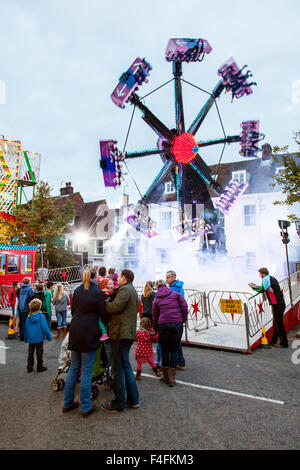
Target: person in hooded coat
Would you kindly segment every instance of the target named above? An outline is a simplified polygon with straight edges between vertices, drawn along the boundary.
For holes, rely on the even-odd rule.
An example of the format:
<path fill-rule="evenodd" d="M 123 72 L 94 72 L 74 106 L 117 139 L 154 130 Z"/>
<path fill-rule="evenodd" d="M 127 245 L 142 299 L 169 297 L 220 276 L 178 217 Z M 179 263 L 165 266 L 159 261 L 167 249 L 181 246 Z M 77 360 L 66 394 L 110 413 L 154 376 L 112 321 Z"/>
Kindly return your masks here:
<path fill-rule="evenodd" d="M 45 318 L 45 317 L 41 311 L 42 303 L 39 299 L 35 298 L 29 303 L 30 312 L 27 317 L 24 330 L 24 341 L 29 343 L 28 351 L 27 366 L 27 370 L 29 373 L 32 372 L 34 364 L 34 352 L 36 349 L 37 363 L 37 372 L 42 372 L 48 369 L 43 365 L 43 343 L 45 335 L 49 341 L 53 340 Z"/>
<path fill-rule="evenodd" d="M 188 315 L 188 307 L 187 303 L 180 293 L 171 290 L 166 286 L 166 282 L 162 280 L 156 281 L 157 293 L 153 303 L 152 310 L 153 329 L 158 332 L 158 340 L 161 345 L 162 353 L 162 367 L 163 377 L 160 379 L 171 386 L 176 384 L 175 378 L 178 359 L 179 346 L 183 330 L 183 324 L 186 320 Z"/>
<path fill-rule="evenodd" d="M 69 330 L 69 339 L 68 348 L 71 352 L 71 364 L 67 375 L 64 392 L 63 414 L 79 407 L 79 401 L 74 401 L 76 385 L 79 373 L 81 370 L 80 383 L 80 400 L 82 416 L 87 417 L 98 409 L 95 403 L 92 406 L 91 398 L 92 373 L 97 350 L 100 345 L 100 337 L 101 333 L 99 325 L 99 319 L 106 323 L 107 319 L 106 306 L 103 295 L 98 287 L 97 276 L 97 272 L 95 268 L 89 268 L 84 271 L 83 278 L 83 283 L 75 289 L 73 296 L 71 313 L 72 319 Z"/>
<path fill-rule="evenodd" d="M 183 298 L 185 298 L 185 294 L 183 288 L 184 282 L 180 281 L 176 279 L 177 275 L 176 275 L 175 271 L 168 271 L 166 274 L 166 281 L 169 285 L 170 289 L 181 294 Z M 186 365 L 181 342 L 180 341 L 179 349 L 178 362 L 177 369 L 182 370 L 184 370 Z"/>

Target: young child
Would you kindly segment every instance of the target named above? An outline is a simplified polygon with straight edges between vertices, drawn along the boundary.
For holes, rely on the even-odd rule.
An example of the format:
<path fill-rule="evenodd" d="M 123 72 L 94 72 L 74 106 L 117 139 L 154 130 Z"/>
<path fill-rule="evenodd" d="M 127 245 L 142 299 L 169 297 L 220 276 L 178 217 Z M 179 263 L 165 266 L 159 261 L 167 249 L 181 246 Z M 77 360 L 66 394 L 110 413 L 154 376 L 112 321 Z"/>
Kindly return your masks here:
<path fill-rule="evenodd" d="M 149 363 L 156 376 L 160 377 L 161 375 L 156 366 L 154 362 L 154 355 L 152 345 L 152 341 L 157 341 L 158 335 L 159 334 L 155 333 L 151 326 L 151 320 L 147 317 L 143 317 L 140 322 L 140 328 L 137 332 L 137 345 L 135 353 L 135 358 L 137 362 L 137 370 L 135 378 L 137 380 L 141 380 L 142 364 Z"/>
<path fill-rule="evenodd" d="M 53 340 L 47 324 L 45 316 L 41 312 L 42 303 L 39 299 L 35 298 L 29 304 L 29 314 L 25 323 L 24 340 L 25 342 L 29 343 L 28 351 L 27 368 L 27 372 L 32 372 L 34 364 L 34 352 L 36 349 L 37 363 L 37 372 L 42 372 L 48 369 L 43 366 L 43 347 L 44 335 L 49 341 Z"/>
<path fill-rule="evenodd" d="M 105 299 L 106 300 L 110 300 L 111 295 L 112 295 L 114 290 L 113 281 L 109 278 L 103 278 L 101 282 L 101 287 L 100 289 Z M 108 339 L 109 339 L 106 328 L 100 319 L 99 320 L 99 326 L 102 334 L 100 338 L 100 341 L 104 341 Z"/>
<path fill-rule="evenodd" d="M 48 327 L 51 332 L 52 311 L 51 305 L 52 297 L 54 290 L 54 283 L 51 281 L 47 281 L 46 288 L 44 295 L 44 299 L 42 307 L 43 314 L 45 315 Z"/>

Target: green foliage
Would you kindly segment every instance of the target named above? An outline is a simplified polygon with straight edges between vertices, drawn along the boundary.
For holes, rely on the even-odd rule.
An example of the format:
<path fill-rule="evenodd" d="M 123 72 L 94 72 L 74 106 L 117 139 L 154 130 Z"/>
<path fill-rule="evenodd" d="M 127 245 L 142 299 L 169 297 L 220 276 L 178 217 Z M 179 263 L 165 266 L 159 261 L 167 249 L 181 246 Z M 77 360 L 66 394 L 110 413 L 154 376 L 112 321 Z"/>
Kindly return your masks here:
<path fill-rule="evenodd" d="M 275 182 L 270 186 L 280 186 L 281 191 L 286 197 L 285 201 L 274 201 L 273 205 L 286 205 L 290 206 L 300 202 L 300 166 L 299 162 L 300 156 L 300 132 L 296 132 L 294 138 L 299 150 L 296 154 L 296 158 L 289 153 L 288 152 L 288 146 L 280 147 L 276 146 L 273 150 L 274 154 L 273 159 L 281 164 L 283 168 L 282 172 L 279 174 L 274 176 Z M 293 222 L 299 222 L 300 218 L 295 214 L 291 214 L 287 217 Z"/>
<path fill-rule="evenodd" d="M 55 205 L 55 198 L 51 198 L 51 189 L 48 183 L 41 181 L 37 186 L 34 200 L 29 202 L 26 206 L 21 208 L 16 215 L 17 223 L 17 233 L 13 233 L 18 235 L 24 244 L 37 244 L 38 237 L 44 237 L 46 240 L 46 252 L 44 256 L 44 266 L 47 258 L 49 262 L 50 267 L 56 267 L 69 266 L 77 263 L 72 254 L 62 246 L 62 235 L 66 227 L 73 219 L 75 215 L 75 211 L 73 203 L 67 200 L 63 205 Z M 41 264 L 39 255 L 37 258 L 37 268 Z M 60 200 L 57 197 L 56 201 Z"/>

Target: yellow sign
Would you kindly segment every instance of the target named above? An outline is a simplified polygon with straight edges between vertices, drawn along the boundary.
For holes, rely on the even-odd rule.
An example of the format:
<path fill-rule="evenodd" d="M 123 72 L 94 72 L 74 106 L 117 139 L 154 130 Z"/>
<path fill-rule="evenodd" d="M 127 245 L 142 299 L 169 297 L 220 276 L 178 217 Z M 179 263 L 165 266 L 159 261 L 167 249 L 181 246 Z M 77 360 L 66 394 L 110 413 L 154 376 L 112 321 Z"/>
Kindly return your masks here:
<path fill-rule="evenodd" d="M 222 313 L 242 314 L 243 313 L 242 302 L 241 300 L 231 299 L 220 299 L 220 308 Z"/>

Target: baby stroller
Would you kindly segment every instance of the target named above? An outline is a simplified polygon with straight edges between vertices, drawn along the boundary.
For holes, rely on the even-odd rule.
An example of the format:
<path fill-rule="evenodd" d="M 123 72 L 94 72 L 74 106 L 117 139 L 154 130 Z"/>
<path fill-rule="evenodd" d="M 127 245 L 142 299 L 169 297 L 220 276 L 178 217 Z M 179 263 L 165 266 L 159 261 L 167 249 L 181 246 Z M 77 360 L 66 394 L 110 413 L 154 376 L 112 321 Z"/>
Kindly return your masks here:
<path fill-rule="evenodd" d="M 96 398 L 99 392 L 97 385 L 104 385 L 104 389 L 107 391 L 111 390 L 112 384 L 112 379 L 110 371 L 110 350 L 109 345 L 106 345 L 104 341 L 97 350 L 94 365 L 92 376 L 92 381 L 91 398 Z M 63 389 L 65 385 L 65 380 L 59 377 L 62 373 L 67 373 L 70 367 L 71 359 L 71 351 L 67 350 L 68 342 L 68 338 L 69 334 L 67 334 L 62 344 L 59 357 L 59 361 L 60 365 L 56 376 L 52 382 L 52 391 L 59 391 Z M 80 375 L 77 380 L 80 381 Z"/>

